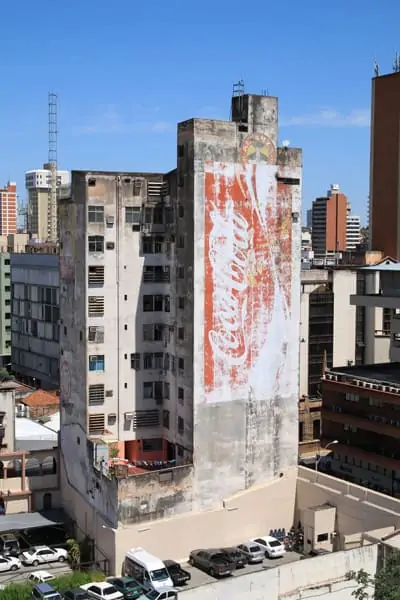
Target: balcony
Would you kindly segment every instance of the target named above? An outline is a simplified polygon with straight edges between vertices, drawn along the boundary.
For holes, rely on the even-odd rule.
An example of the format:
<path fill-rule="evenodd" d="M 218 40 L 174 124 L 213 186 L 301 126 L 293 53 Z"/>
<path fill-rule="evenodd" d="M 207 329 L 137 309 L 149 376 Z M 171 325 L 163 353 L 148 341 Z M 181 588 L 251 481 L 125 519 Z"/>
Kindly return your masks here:
<path fill-rule="evenodd" d="M 141 227 L 141 230 L 144 235 L 159 234 L 167 233 L 166 232 L 166 224 L 160 223 L 143 223 Z"/>
<path fill-rule="evenodd" d="M 400 427 L 368 419 L 348 413 L 335 412 L 324 407 L 321 414 L 323 422 L 326 421 L 334 422 L 356 428 L 365 431 L 367 431 L 383 435 L 396 439 L 400 439 Z"/>

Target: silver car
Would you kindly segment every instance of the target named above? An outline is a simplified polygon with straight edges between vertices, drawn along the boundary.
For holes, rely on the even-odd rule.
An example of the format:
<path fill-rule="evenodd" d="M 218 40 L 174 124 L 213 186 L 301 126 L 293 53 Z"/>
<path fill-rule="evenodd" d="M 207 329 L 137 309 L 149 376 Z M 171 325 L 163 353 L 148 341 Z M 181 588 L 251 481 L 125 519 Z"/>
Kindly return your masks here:
<path fill-rule="evenodd" d="M 239 545 L 238 548 L 245 556 L 249 564 L 261 563 L 264 559 L 265 555 L 265 551 L 257 544 L 253 542 L 247 542 L 249 543 Z"/>

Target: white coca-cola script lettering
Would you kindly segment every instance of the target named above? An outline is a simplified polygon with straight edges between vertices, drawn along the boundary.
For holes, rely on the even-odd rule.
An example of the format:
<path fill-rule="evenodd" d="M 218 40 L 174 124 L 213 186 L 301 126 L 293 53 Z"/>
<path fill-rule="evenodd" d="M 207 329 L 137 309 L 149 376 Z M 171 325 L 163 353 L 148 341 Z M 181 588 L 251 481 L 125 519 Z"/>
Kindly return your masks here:
<path fill-rule="evenodd" d="M 247 314 L 247 295 L 248 287 L 249 255 L 252 243 L 252 232 L 246 219 L 234 211 L 234 205 L 231 199 L 226 204 L 222 212 L 214 205 L 210 215 L 212 226 L 209 238 L 209 258 L 212 269 L 214 285 L 213 307 L 214 321 L 214 327 L 209 333 L 209 338 L 215 358 L 229 362 L 230 366 L 236 366 L 244 363 L 247 353 L 247 345 L 245 329 L 245 325 Z"/>

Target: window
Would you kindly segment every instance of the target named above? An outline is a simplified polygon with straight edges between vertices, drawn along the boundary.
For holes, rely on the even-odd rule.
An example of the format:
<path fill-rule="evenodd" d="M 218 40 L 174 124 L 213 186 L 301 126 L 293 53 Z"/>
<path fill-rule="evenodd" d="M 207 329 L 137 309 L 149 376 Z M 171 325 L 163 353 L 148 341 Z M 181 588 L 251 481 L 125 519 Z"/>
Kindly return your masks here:
<path fill-rule="evenodd" d="M 135 370 L 140 370 L 140 353 L 134 353 L 130 355 L 131 364 L 131 368 Z"/>
<path fill-rule="evenodd" d="M 181 435 L 183 435 L 184 431 L 184 419 L 182 417 L 178 416 L 178 433 Z"/>
<path fill-rule="evenodd" d="M 105 393 L 105 388 L 104 384 L 98 384 L 94 385 L 90 385 L 89 388 L 89 406 L 92 406 L 101 405 L 104 403 Z"/>
<path fill-rule="evenodd" d="M 126 224 L 139 225 L 140 223 L 140 215 L 141 211 L 140 207 L 125 207 L 125 222 Z"/>
<path fill-rule="evenodd" d="M 153 382 L 144 382 L 143 385 L 143 395 L 144 399 L 152 399 L 153 397 Z"/>
<path fill-rule="evenodd" d="M 178 209 L 178 214 L 180 218 L 183 218 L 184 216 L 184 206 L 181 204 L 179 204 Z"/>
<path fill-rule="evenodd" d="M 178 299 L 178 308 L 180 309 L 184 309 L 185 307 L 185 298 L 181 296 L 179 296 Z"/>
<path fill-rule="evenodd" d="M 95 235 L 96 236 L 89 236 L 88 239 L 88 249 L 89 253 L 103 253 L 104 251 L 104 237 Z"/>
<path fill-rule="evenodd" d="M 178 339 L 180 340 L 184 340 L 184 327 L 179 327 L 178 330 Z"/>
<path fill-rule="evenodd" d="M 163 448 L 163 439 L 161 438 L 157 438 L 153 439 L 144 439 L 142 440 L 142 444 L 143 452 L 152 452 L 161 451 Z"/>
<path fill-rule="evenodd" d="M 170 282 L 170 266 L 145 266 L 143 273 L 143 281 L 149 283 L 158 282 L 156 283 L 163 282 Z"/>
<path fill-rule="evenodd" d="M 170 311 L 170 296 L 165 296 L 164 299 L 164 311 L 169 313 Z"/>
<path fill-rule="evenodd" d="M 88 207 L 88 222 L 91 223 L 103 223 L 104 221 L 104 207 L 102 206 L 90 205 Z"/>
<path fill-rule="evenodd" d="M 383 320 L 382 329 L 384 334 L 390 334 L 391 328 L 391 322 L 393 310 L 390 308 L 383 308 Z"/>
<path fill-rule="evenodd" d="M 313 421 L 313 440 L 318 439 L 320 438 L 321 428 L 321 423 L 319 419 Z"/>
<path fill-rule="evenodd" d="M 328 541 L 329 537 L 329 534 L 327 533 L 317 534 L 317 542 L 324 542 Z"/>
<path fill-rule="evenodd" d="M 159 254 L 163 252 L 164 241 L 162 237 L 151 238 L 143 238 L 142 246 L 142 250 L 143 254 Z"/>
<path fill-rule="evenodd" d="M 89 435 L 102 434 L 104 433 L 105 425 L 105 415 L 103 414 L 91 414 L 93 415 L 89 415 Z"/>
<path fill-rule="evenodd" d="M 88 342 L 91 343 L 104 343 L 104 327 L 102 326 L 89 326 L 88 331 Z"/>
<path fill-rule="evenodd" d="M 143 358 L 143 368 L 146 369 L 152 369 L 153 367 L 153 353 L 144 353 Z"/>
<path fill-rule="evenodd" d="M 104 266 L 89 266 L 88 271 L 88 286 L 92 288 L 100 287 L 104 287 Z"/>
<path fill-rule="evenodd" d="M 163 413 L 163 427 L 169 429 L 170 422 L 169 418 L 170 414 L 168 410 L 164 410 Z"/>
<path fill-rule="evenodd" d="M 184 267 L 183 266 L 179 266 L 177 269 L 177 278 L 180 279 L 184 279 L 185 275 L 184 271 Z"/>
<path fill-rule="evenodd" d="M 161 312 L 166 305 L 166 300 L 168 297 L 168 305 L 169 303 L 169 296 L 155 295 L 143 295 L 143 312 Z"/>
<path fill-rule="evenodd" d="M 183 358 L 179 358 L 178 361 L 178 368 L 181 373 L 182 374 L 184 370 L 184 360 Z"/>
<path fill-rule="evenodd" d="M 104 317 L 104 297 L 100 296 L 88 296 L 88 313 L 89 317 Z"/>
<path fill-rule="evenodd" d="M 180 404 L 183 404 L 184 402 L 184 389 L 182 387 L 178 387 L 178 400 Z"/>
<path fill-rule="evenodd" d="M 345 395 L 345 399 L 348 401 L 358 403 L 359 401 L 359 396 L 356 394 L 350 393 L 346 393 Z"/>
<path fill-rule="evenodd" d="M 163 341 L 164 337 L 164 332 L 167 331 L 164 324 L 144 324 L 143 327 L 143 341 Z"/>
<path fill-rule="evenodd" d="M 179 249 L 183 249 L 185 247 L 184 236 L 179 236 L 178 241 L 178 247 Z"/>
<path fill-rule="evenodd" d="M 299 422 L 298 426 L 299 428 L 299 442 L 302 442 L 304 438 L 304 423 L 300 421 Z"/>
<path fill-rule="evenodd" d="M 107 425 L 110 426 L 115 426 L 117 419 L 117 417 L 115 413 L 112 413 L 108 415 L 107 421 Z"/>
<path fill-rule="evenodd" d="M 105 362 L 104 355 L 90 355 L 89 358 L 89 371 L 91 371 L 104 372 L 105 368 Z"/>

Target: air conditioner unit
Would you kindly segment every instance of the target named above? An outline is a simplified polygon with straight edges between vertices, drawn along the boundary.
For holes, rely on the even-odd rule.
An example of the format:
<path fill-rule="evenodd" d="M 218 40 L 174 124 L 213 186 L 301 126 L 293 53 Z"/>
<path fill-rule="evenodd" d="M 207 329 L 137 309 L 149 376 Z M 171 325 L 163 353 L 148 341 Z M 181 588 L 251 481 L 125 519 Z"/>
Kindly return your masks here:
<path fill-rule="evenodd" d="M 124 415 L 126 420 L 133 420 L 134 418 L 134 412 L 126 412 Z"/>
<path fill-rule="evenodd" d="M 16 413 L 17 417 L 24 417 L 28 418 L 29 416 L 29 407 L 21 403 L 18 403 L 16 406 Z"/>

